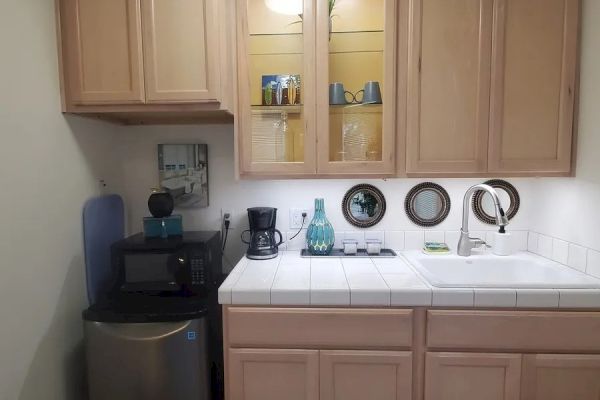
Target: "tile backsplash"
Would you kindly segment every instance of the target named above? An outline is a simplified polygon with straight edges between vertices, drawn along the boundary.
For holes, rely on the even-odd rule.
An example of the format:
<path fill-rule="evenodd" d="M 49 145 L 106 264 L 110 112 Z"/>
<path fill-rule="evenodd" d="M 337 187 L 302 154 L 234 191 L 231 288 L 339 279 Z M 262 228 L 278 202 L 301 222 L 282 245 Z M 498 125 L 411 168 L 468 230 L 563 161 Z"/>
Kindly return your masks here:
<path fill-rule="evenodd" d="M 528 235 L 527 246 L 527 250 L 531 252 L 581 271 L 593 276 L 600 278 L 600 252 L 572 243 L 535 232 L 530 231 Z"/>
<path fill-rule="evenodd" d="M 522 230 L 510 231 L 514 247 L 518 251 L 528 251 L 596 277 L 600 278 L 600 252 L 572 243 L 535 232 Z M 398 251 L 407 250 L 417 250 L 422 248 L 425 241 L 431 241 L 446 242 L 452 251 L 456 251 L 457 246 L 460 235 L 459 231 L 414 230 L 406 231 L 370 231 L 354 231 L 336 232 L 335 248 L 340 248 L 343 239 L 356 239 L 359 243 L 359 248 L 364 248 L 366 239 L 381 239 L 385 248 L 390 248 Z M 281 249 L 290 250 L 299 250 L 306 247 L 305 236 L 305 230 L 295 238 L 286 242 Z M 471 237 L 477 237 L 484 238 L 489 245 L 493 245 L 495 230 L 491 231 L 474 231 L 470 233 Z M 287 232 L 287 237 L 291 238 L 298 232 Z"/>
<path fill-rule="evenodd" d="M 374 230 L 362 231 L 355 231 L 335 232 L 335 248 L 342 248 L 342 239 L 354 239 L 358 241 L 359 248 L 364 248 L 366 239 L 378 239 L 382 241 L 384 247 L 396 250 L 417 250 L 423 247 L 424 242 L 428 241 L 443 242 L 447 243 L 451 250 L 455 251 L 460 237 L 460 231 L 422 230 L 414 230 L 402 231 L 398 230 L 388 231 L 378 231 Z M 299 250 L 305 248 L 306 244 L 305 239 L 305 230 L 294 239 L 290 240 L 297 232 L 287 232 L 288 240 L 284 249 L 291 250 Z M 518 251 L 526 251 L 528 248 L 528 231 L 512 231 L 511 233 L 513 242 L 515 247 Z M 475 231 L 471 232 L 471 237 L 478 237 L 484 239 L 488 244 L 493 245 L 494 236 L 495 230 L 493 231 Z"/>

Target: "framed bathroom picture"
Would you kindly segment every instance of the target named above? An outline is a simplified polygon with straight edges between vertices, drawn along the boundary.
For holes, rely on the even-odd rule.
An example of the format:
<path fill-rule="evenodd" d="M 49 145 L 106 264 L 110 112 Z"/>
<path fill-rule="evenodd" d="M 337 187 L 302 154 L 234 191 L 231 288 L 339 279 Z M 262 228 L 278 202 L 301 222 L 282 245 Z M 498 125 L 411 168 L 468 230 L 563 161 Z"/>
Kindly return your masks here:
<path fill-rule="evenodd" d="M 158 144 L 158 153 L 159 183 L 161 189 L 170 193 L 174 199 L 176 208 L 186 209 L 201 208 L 208 207 L 209 203 L 208 168 L 208 149 L 206 144 Z"/>

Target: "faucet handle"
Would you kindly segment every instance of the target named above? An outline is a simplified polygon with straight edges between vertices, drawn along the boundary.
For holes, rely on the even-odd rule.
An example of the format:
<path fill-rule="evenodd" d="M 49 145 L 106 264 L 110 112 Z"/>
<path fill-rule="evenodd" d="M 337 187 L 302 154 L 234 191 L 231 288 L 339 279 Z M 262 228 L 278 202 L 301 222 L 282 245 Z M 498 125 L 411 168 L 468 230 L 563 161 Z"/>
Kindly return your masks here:
<path fill-rule="evenodd" d="M 470 238 L 470 239 L 475 247 L 480 247 L 484 246 L 488 249 L 492 247 L 491 245 L 490 245 L 484 240 L 480 238 Z"/>

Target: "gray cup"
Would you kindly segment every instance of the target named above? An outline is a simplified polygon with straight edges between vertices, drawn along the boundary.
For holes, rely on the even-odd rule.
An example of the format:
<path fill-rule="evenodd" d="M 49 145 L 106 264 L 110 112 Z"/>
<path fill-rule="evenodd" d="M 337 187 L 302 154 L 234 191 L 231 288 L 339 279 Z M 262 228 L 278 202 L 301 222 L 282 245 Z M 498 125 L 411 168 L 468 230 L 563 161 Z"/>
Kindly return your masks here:
<path fill-rule="evenodd" d="M 364 89 L 358 91 L 355 95 L 357 101 L 363 104 L 382 104 L 382 96 L 379 83 L 378 81 L 369 81 L 365 83 Z M 358 100 L 358 96 L 362 91 L 363 95 L 362 100 Z"/>
<path fill-rule="evenodd" d="M 354 95 L 350 92 L 345 90 L 342 82 L 336 82 L 329 85 L 329 101 L 330 105 L 345 105 L 350 103 L 354 100 L 347 101 L 346 94 L 349 94 L 354 99 Z"/>

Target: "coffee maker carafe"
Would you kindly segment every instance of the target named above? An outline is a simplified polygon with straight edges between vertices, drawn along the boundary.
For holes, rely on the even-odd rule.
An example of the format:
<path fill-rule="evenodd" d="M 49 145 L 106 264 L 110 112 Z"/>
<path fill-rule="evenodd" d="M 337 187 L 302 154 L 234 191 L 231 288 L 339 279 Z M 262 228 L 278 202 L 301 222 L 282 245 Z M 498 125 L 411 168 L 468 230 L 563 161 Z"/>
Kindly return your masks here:
<path fill-rule="evenodd" d="M 249 259 L 260 260 L 264 260 L 277 257 L 278 253 L 278 246 L 283 242 L 283 238 L 281 232 L 275 228 L 276 224 L 276 219 L 277 209 L 266 207 L 256 207 L 254 208 L 248 208 L 249 230 L 242 232 L 242 241 L 250 246 L 249 247 L 246 254 Z M 244 239 L 244 236 L 247 232 L 251 235 L 249 241 Z M 275 237 L 277 233 L 280 237 L 278 242 Z"/>

